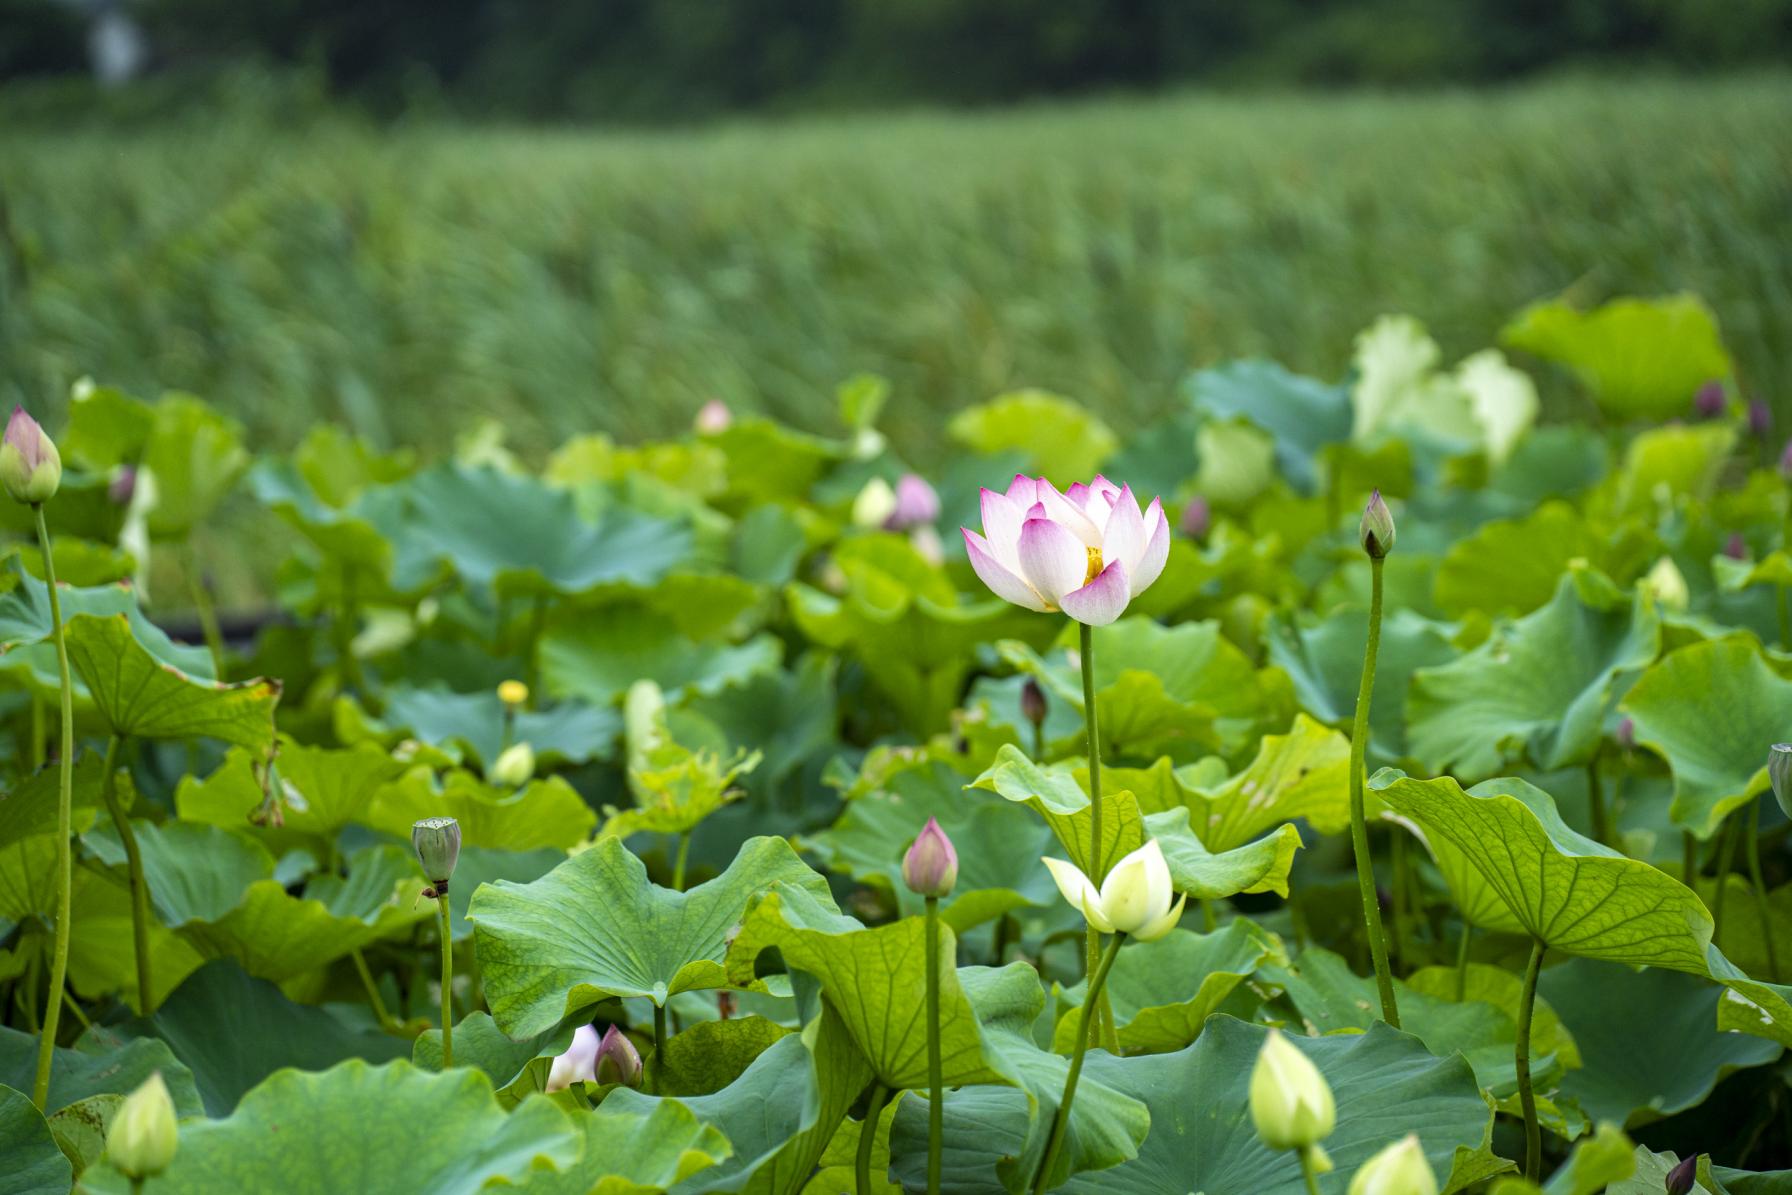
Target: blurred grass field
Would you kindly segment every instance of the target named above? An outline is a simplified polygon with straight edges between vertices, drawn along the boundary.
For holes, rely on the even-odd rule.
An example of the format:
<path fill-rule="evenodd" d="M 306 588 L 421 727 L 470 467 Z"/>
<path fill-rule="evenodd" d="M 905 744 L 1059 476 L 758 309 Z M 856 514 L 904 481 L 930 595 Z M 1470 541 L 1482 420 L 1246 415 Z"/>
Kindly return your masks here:
<path fill-rule="evenodd" d="M 291 443 L 317 419 L 341 419 L 379 441 L 439 446 L 481 415 L 505 418 L 526 449 L 593 427 L 633 438 L 682 428 L 708 397 L 828 431 L 837 381 L 869 369 L 896 382 L 888 428 L 900 447 L 923 451 L 944 413 L 1019 384 L 1058 389 L 1121 423 L 1168 409 L 1189 367 L 1256 353 L 1329 377 L 1344 370 L 1354 334 L 1383 311 L 1418 315 L 1450 351 L 1482 347 L 1523 303 L 1564 291 L 1593 302 L 1614 294 L 1696 290 L 1717 311 L 1748 386 L 1786 412 L 1792 363 L 1792 73 L 1713 80 L 1560 80 L 1495 91 L 1113 100 L 970 114 L 922 112 L 636 133 L 410 124 L 380 130 L 342 118 L 288 130 L 258 118 L 73 134 L 0 130 L 0 399 L 53 411 L 72 380 L 86 374 L 142 392 L 189 389 L 234 410 L 269 447 Z"/>

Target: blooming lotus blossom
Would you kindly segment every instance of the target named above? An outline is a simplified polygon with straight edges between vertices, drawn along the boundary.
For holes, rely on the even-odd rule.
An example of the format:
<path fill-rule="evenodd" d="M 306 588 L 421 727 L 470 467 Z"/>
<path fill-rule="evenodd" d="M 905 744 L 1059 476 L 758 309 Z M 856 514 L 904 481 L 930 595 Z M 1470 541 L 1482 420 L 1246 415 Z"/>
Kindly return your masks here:
<path fill-rule="evenodd" d="M 550 1093 L 565 1089 L 575 1082 L 595 1082 L 597 1060 L 602 1040 L 593 1026 L 585 1025 L 576 1029 L 568 1049 L 553 1060 L 545 1090 Z"/>
<path fill-rule="evenodd" d="M 1076 483 L 1061 493 L 1046 479 L 1017 475 L 1005 494 L 984 488 L 981 495 L 982 534 L 963 528 L 968 556 L 979 577 L 1002 599 L 1041 612 L 1062 611 L 1076 621 L 1097 627 L 1111 623 L 1161 574 L 1168 555 L 1170 530 L 1159 498 L 1142 512 L 1130 486 L 1119 487 L 1098 474 L 1090 484 Z"/>
<path fill-rule="evenodd" d="M 1154 838 L 1118 861 L 1098 889 L 1081 869 L 1071 863 L 1047 857 L 1044 861 L 1066 901 L 1081 911 L 1091 927 L 1102 933 L 1122 932 L 1146 943 L 1162 937 L 1178 924 L 1187 896 L 1176 897 L 1167 863 L 1159 843 Z"/>

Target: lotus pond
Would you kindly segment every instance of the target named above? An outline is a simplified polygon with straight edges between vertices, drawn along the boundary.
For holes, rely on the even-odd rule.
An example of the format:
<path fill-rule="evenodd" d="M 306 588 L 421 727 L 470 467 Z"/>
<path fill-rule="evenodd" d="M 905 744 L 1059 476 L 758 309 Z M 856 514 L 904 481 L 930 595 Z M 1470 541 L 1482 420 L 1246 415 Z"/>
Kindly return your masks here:
<path fill-rule="evenodd" d="M 496 425 L 468 430 L 447 460 L 383 452 L 325 425 L 288 453 L 251 445 L 235 421 L 187 394 L 145 399 L 83 381 L 47 431 L 21 411 L 0 443 L 7 548 L 0 585 L 0 1192 L 690 1193 L 1097 1192 L 1130 1195 L 1792 1192 L 1792 748 L 1792 458 L 1699 300 L 1676 296 L 1522 310 L 1480 352 L 1449 362 L 1417 320 L 1384 316 L 1362 331 L 1348 377 L 1318 380 L 1254 359 L 1194 373 L 1171 419 L 1133 428 L 1045 391 L 1011 392 L 955 415 L 926 459 L 902 459 L 877 428 L 906 399 L 875 376 L 842 383 L 833 427 L 798 429 L 708 405 L 684 437 L 635 445 L 592 434 L 525 461 Z M 224 552 L 272 561 L 259 611 L 215 611 L 207 572 Z"/>

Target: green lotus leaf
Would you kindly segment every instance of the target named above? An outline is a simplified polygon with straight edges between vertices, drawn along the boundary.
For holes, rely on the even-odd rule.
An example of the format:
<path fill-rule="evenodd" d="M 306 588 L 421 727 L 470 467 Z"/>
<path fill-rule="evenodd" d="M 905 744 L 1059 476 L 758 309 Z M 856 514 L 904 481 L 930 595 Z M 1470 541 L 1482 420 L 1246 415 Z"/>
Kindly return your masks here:
<path fill-rule="evenodd" d="M 374 719 L 351 702 L 338 714 L 337 725 L 348 730 L 345 742 L 367 736 L 390 748 L 408 737 L 441 749 L 453 760 L 477 767 L 489 767 L 505 747 L 504 707 L 495 690 L 460 694 L 444 688 L 417 688 L 400 683 L 385 690 L 382 716 Z M 545 711 L 523 710 L 516 712 L 511 742 L 529 742 L 539 766 L 607 758 L 621 730 L 621 719 L 614 709 L 566 701 Z"/>
<path fill-rule="evenodd" d="M 1351 429 L 1350 390 L 1292 373 L 1272 361 L 1244 360 L 1197 372 L 1183 384 L 1184 393 L 1195 411 L 1219 419 L 1244 417 L 1275 438 L 1277 464 L 1284 476 L 1304 493 L 1313 493 L 1319 481 L 1317 455 L 1328 445 L 1349 440 Z"/>
<path fill-rule="evenodd" d="M 1646 593 L 1627 599 L 1599 574 L 1577 568 L 1565 575 L 1549 604 L 1514 623 L 1499 626 L 1484 644 L 1449 664 L 1416 671 L 1408 697 L 1410 752 L 1434 772 L 1450 771 L 1473 783 L 1497 774 L 1509 758 L 1521 754 L 1547 770 L 1585 761 L 1598 746 L 1603 718 L 1618 674 L 1648 665 L 1660 647 L 1659 619 Z"/>
<path fill-rule="evenodd" d="M 1788 737 L 1785 713 L 1792 698 L 1792 681 L 1779 676 L 1750 640 L 1735 638 L 1693 643 L 1671 652 L 1645 671 L 1625 697 L 1621 709 L 1633 719 L 1637 742 L 1665 757 L 1674 775 L 1673 820 L 1702 838 L 1711 838 L 1729 813 L 1768 789 L 1766 763 L 1768 746 Z"/>
<path fill-rule="evenodd" d="M 582 1135 L 553 1102 L 537 1096 L 507 1114 L 493 1098 L 490 1082 L 482 1072 L 461 1068 L 445 1073 L 424 1073 L 401 1059 L 377 1067 L 355 1058 L 318 1074 L 283 1069 L 246 1094 L 230 1117 L 182 1125 L 179 1148 L 168 1171 L 143 1183 L 142 1193 L 181 1192 L 191 1195 L 238 1195 L 245 1191 L 279 1191 L 292 1195 L 338 1195 L 345 1191 L 428 1191 L 445 1195 L 470 1195 L 490 1185 L 518 1185 L 576 1164 L 582 1153 Z M 122 1195 L 132 1187 L 120 1173 L 101 1166 L 83 1179 L 98 1195 Z"/>
<path fill-rule="evenodd" d="M 229 685 L 189 674 L 159 657 L 136 638 L 127 615 L 99 616 L 79 613 L 69 619 L 64 633 L 71 666 L 81 674 L 93 702 L 115 735 L 143 738 L 209 737 L 253 750 L 271 750 L 274 740 L 274 710 L 281 694 L 278 682 L 263 679 Z"/>
<path fill-rule="evenodd" d="M 1185 1195 L 1189 1192 L 1251 1191 L 1256 1195 L 1301 1195 L 1306 1190 L 1295 1154 L 1264 1147 L 1251 1126 L 1248 1104 L 1249 1078 L 1268 1028 L 1221 1015 L 1212 1018 L 1194 1044 L 1174 1053 L 1123 1059 L 1092 1051 L 1083 1077 L 1138 1096 L 1150 1107 L 1152 1130 L 1135 1158 L 1109 1171 L 1073 1177 L 1062 1191 L 1128 1195 Z M 1414 1037 L 1377 1022 L 1366 1033 L 1324 1037 L 1290 1036 L 1289 1040 L 1313 1060 L 1333 1090 L 1337 1109 L 1336 1128 L 1323 1144 L 1335 1167 L 1327 1189 L 1341 1190 L 1349 1175 L 1399 1133 L 1417 1132 L 1432 1169 L 1452 1192 L 1511 1167 L 1488 1150 L 1493 1115 L 1466 1060 L 1436 1058 Z"/>
<path fill-rule="evenodd" d="M 61 1150 L 48 1122 L 26 1093 L 7 1086 L 0 1086 L 0 1153 L 7 1161 L 5 1174 L 0 1176 L 0 1195 L 65 1195 L 72 1187 L 75 1175 L 69 1160 Z"/>
<path fill-rule="evenodd" d="M 1603 534 L 1567 503 L 1555 501 L 1545 503 L 1523 517 L 1486 523 L 1472 535 L 1451 545 L 1437 568 L 1434 593 L 1438 606 L 1453 619 L 1478 610 L 1491 616 L 1527 614 L 1547 604 L 1556 593 L 1560 577 L 1577 561 L 1585 561 L 1614 577 L 1629 577 L 1645 564 L 1644 550 L 1650 545 L 1628 526 L 1615 535 Z"/>
<path fill-rule="evenodd" d="M 1156 941 L 1127 943 L 1116 959 L 1104 989 L 1111 1002 L 1122 1052 L 1128 1055 L 1169 1052 L 1183 1048 L 1198 1037 L 1205 1022 L 1264 963 L 1286 962 L 1280 943 L 1247 919 L 1240 918 L 1205 936 L 1179 929 Z M 1086 982 L 1064 992 L 1052 1047 L 1067 1056 L 1073 1049 Z"/>
<path fill-rule="evenodd" d="M 646 1112 L 612 1110 L 607 1103 L 577 1122 L 584 1131 L 583 1157 L 555 1174 L 531 1176 L 526 1189 L 546 1195 L 655 1195 L 709 1169 L 732 1154 L 731 1146 L 722 1132 L 677 1101 L 666 1098 Z"/>
<path fill-rule="evenodd" d="M 685 725 L 700 724 L 713 733 L 723 750 L 757 749 L 764 755 L 761 764 L 741 780 L 750 799 L 771 802 L 789 791 L 788 786 L 812 760 L 833 754 L 839 721 L 836 696 L 838 660 L 829 653 L 814 651 L 805 654 L 792 669 L 759 672 L 709 693 L 689 698 L 680 713 Z"/>
<path fill-rule="evenodd" d="M 406 766 L 370 742 L 339 750 L 307 746 L 282 734 L 273 776 L 280 805 L 281 826 L 259 830 L 272 849 L 298 841 L 301 836 L 331 844 L 343 827 L 354 823 L 369 824 L 370 810 L 381 789 L 402 774 Z M 208 777 L 183 776 L 176 790 L 176 806 L 181 819 L 242 831 L 266 798 L 256 755 L 240 748 L 230 751 L 222 765 Z"/>
<path fill-rule="evenodd" d="M 1274 614 L 1263 634 L 1269 661 L 1290 675 L 1299 705 L 1321 723 L 1342 727 L 1353 720 L 1367 634 L 1367 609 L 1344 607 L 1315 622 Z M 1370 715 L 1369 758 L 1392 764 L 1408 752 L 1405 704 L 1414 671 L 1449 663 L 1459 654 L 1450 643 L 1450 627 L 1399 607 L 1384 614 Z"/>
<path fill-rule="evenodd" d="M 864 1121 L 848 1117 L 841 1122 L 818 1163 L 814 1174 L 802 1189 L 802 1195 L 842 1195 L 859 1190 L 857 1179 L 857 1157 L 864 1130 Z M 910 1093 L 899 1091 L 892 1094 L 880 1112 L 869 1153 L 868 1188 L 870 1195 L 903 1195 L 902 1187 L 890 1181 L 891 1159 L 891 1138 L 896 1116 Z"/>
<path fill-rule="evenodd" d="M 800 501 L 806 498 L 826 467 L 841 456 L 841 445 L 785 427 L 766 418 L 737 419 L 728 429 L 708 438 L 726 456 L 727 488 L 723 503 L 730 509 L 772 501 Z"/>
<path fill-rule="evenodd" d="M 489 1014 L 479 1010 L 457 1021 L 454 1027 L 455 1065 L 479 1069 L 491 1080 L 497 1100 L 508 1109 L 531 1094 L 545 1091 L 554 1058 L 568 1050 L 576 1026 L 564 1023 L 518 1041 L 500 1032 Z M 443 1070 L 442 1034 L 439 1028 L 430 1028 L 418 1036 L 410 1052 L 413 1063 L 425 1071 Z"/>
<path fill-rule="evenodd" d="M 965 784 L 963 775 L 944 762 L 917 757 L 886 770 L 870 761 L 861 776 L 876 777 L 875 788 L 850 797 L 832 828 L 803 838 L 803 845 L 831 869 L 888 892 L 905 914 L 920 913 L 925 901 L 908 890 L 900 872 L 903 854 L 930 817 L 936 817 L 958 851 L 960 869 L 955 891 L 941 902 L 941 916 L 960 934 L 978 922 L 966 918 L 974 911 L 980 918 L 1024 906 L 1050 906 L 1060 898 L 1040 859 L 1051 850 L 1052 833 L 1020 805 Z"/>
<path fill-rule="evenodd" d="M 557 775 L 536 779 L 511 792 L 494 786 L 468 772 L 456 769 L 438 777 L 426 767 L 410 769 L 398 780 L 383 787 L 363 820 L 370 826 L 407 839 L 415 821 L 430 817 L 454 817 L 459 821 L 464 845 L 518 852 L 549 848 L 567 850 L 584 840 L 597 824 L 597 814 L 568 782 Z"/>
<path fill-rule="evenodd" d="M 153 475 L 157 500 L 149 512 L 149 532 L 157 539 L 178 540 L 206 519 L 228 496 L 250 463 L 250 455 L 243 443 L 243 425 L 194 396 L 169 393 L 152 406 L 152 418 L 139 463 Z"/>
<path fill-rule="evenodd" d="M 1575 1144 L 1566 1163 L 1552 1176 L 1543 1190 L 1546 1195 L 1595 1195 L 1632 1176 L 1636 1170 L 1634 1146 L 1619 1127 L 1601 1122 L 1592 1135 L 1583 1138 Z M 1500 1179 L 1493 1188 L 1495 1195 L 1522 1180 Z"/>
<path fill-rule="evenodd" d="M 1699 1105 L 1725 1075 L 1736 1069 L 1773 1062 L 1782 1051 L 1763 1038 L 1717 1031 L 1717 1014 L 1725 990 L 1684 974 L 1651 968 L 1639 972 L 1611 963 L 1576 958 L 1542 972 L 1538 989 L 1573 1032 L 1586 1065 L 1564 1078 L 1561 1086 L 1592 1118 L 1636 1126 Z M 1648 1043 L 1672 1041 L 1672 1049 L 1649 1048 Z"/>
<path fill-rule="evenodd" d="M 673 703 L 686 693 L 710 694 L 779 666 L 782 648 L 774 637 L 762 634 L 737 645 L 695 642 L 678 631 L 671 620 L 636 607 L 619 605 L 600 618 L 585 617 L 568 623 L 552 619 L 539 647 L 545 689 L 557 696 L 581 700 L 595 706 L 613 706 L 636 679 L 655 679 Z"/>
<path fill-rule="evenodd" d="M 77 1102 L 99 1094 L 127 1095 L 156 1072 L 161 1071 L 178 1116 L 196 1116 L 204 1113 L 192 1073 L 161 1040 L 132 1040 L 119 1045 L 84 1039 L 76 1049 L 56 1047 L 46 1108 L 52 1113 Z M 38 1036 L 0 1026 L 0 1084 L 30 1091 L 34 1080 L 38 1047 Z"/>
<path fill-rule="evenodd" d="M 57 827 L 60 790 L 60 767 L 47 766 L 19 780 L 7 793 L 0 794 L 0 848 L 36 835 L 53 834 Z M 75 764 L 71 794 L 73 826 L 76 833 L 85 832 L 102 805 L 103 760 L 99 754 L 90 751 L 80 756 Z"/>
<path fill-rule="evenodd" d="M 1562 821 L 1550 796 L 1521 780 L 1492 780 L 1466 793 L 1452 777 L 1420 781 L 1386 768 L 1370 779 L 1370 789 L 1396 813 L 1416 823 L 1434 849 L 1458 852 L 1495 893 L 1517 926 L 1547 947 L 1580 956 L 1703 974 L 1713 927 L 1710 915 L 1693 892 L 1648 864 L 1632 860 L 1573 831 Z"/>
<path fill-rule="evenodd" d="M 979 1020 L 985 1053 L 1010 1077 L 1015 1087 L 969 1086 L 943 1093 L 942 1192 L 988 1192 L 1003 1189 L 1015 1195 L 1027 1189 L 1040 1165 L 1070 1060 L 1036 1045 L 1033 1033 L 1046 999 L 1036 974 L 1027 963 L 1017 962 L 1002 968 L 963 967 L 957 974 Z M 1048 1187 L 1055 1191 L 1073 1173 L 1091 1171 L 1112 1172 L 1112 1168 L 1136 1156 L 1157 1120 L 1146 1111 L 1142 1093 L 1121 1091 L 1110 1076 L 1096 1077 L 1085 1068 L 1074 1103 L 1061 1154 Z M 891 1134 L 896 1171 L 908 1190 L 923 1187 L 929 1105 L 924 1090 L 909 1093 L 898 1110 Z M 1088 1062 L 1110 1056 L 1093 1050 Z"/>
<path fill-rule="evenodd" d="M 1708 380 L 1728 378 L 1734 367 L 1719 335 L 1716 319 L 1704 302 L 1688 293 L 1653 299 L 1620 298 L 1586 313 L 1557 298 L 1527 307 L 1500 334 L 1502 343 L 1565 366 L 1579 378 L 1602 409 L 1621 417 L 1662 418 L 1682 414 L 1696 390 Z"/>
<path fill-rule="evenodd" d="M 103 1156 L 110 1127 L 124 1096 L 109 1093 L 91 1096 L 62 1108 L 49 1118 L 49 1128 L 63 1154 L 72 1163 L 76 1179 Z"/>
<path fill-rule="evenodd" d="M 1666 1176 L 1682 1159 L 1672 1152 L 1656 1153 L 1641 1145 L 1635 1147 L 1633 1172 L 1628 1177 L 1614 1182 L 1606 1188 L 1607 1195 L 1658 1195 L 1667 1189 Z M 1719 1182 L 1707 1155 L 1699 1155 L 1694 1186 L 1689 1195 L 1722 1195 L 1727 1191 L 1740 1195 L 1746 1195 L 1743 1188 Z M 1734 1175 L 1739 1172 L 1729 1171 L 1725 1175 Z"/>
<path fill-rule="evenodd" d="M 421 574 L 395 578 L 397 551 L 394 540 L 402 531 L 402 487 L 366 489 L 347 502 L 332 502 L 317 493 L 294 462 L 262 461 L 249 473 L 249 486 L 259 501 L 308 539 L 329 566 L 318 579 L 320 602 L 329 595 L 322 591 L 327 584 L 343 590 L 351 577 L 359 598 L 379 596 L 396 583 L 420 587 L 440 571 L 423 564 Z"/>
<path fill-rule="evenodd" d="M 1711 562 L 1713 579 L 1720 592 L 1737 592 L 1756 585 L 1792 586 L 1792 556 L 1784 550 L 1775 550 L 1760 560 L 1733 559 L 1725 555 L 1715 556 Z"/>
<path fill-rule="evenodd" d="M 1453 965 L 1424 967 L 1408 975 L 1401 983 L 1416 993 L 1458 1003 L 1475 1002 L 1490 1005 L 1511 1020 L 1513 1027 L 1511 1038 L 1516 1038 L 1516 1026 L 1523 997 L 1522 975 L 1492 964 L 1470 962 L 1460 971 Z M 1532 1049 L 1533 1058 L 1553 1053 L 1567 1071 L 1581 1068 L 1584 1063 L 1576 1042 L 1546 998 L 1539 996 L 1533 1004 Z M 1501 1061 L 1509 1065 L 1511 1060 L 1508 1056 Z M 1462 993 L 1458 999 L 1458 982 Z"/>
<path fill-rule="evenodd" d="M 677 992 L 725 986 L 725 936 L 741 919 L 752 896 L 781 881 L 831 903 L 825 880 L 805 866 L 782 838 L 753 838 L 745 842 L 728 869 L 715 879 L 682 893 L 650 884 L 643 864 L 617 839 L 607 837 L 530 884 L 497 881 L 475 891 L 468 916 L 476 928 L 476 951 L 488 1005 L 500 1029 L 515 1038 L 533 1035 L 607 996 L 643 996 L 663 1006 Z"/>
<path fill-rule="evenodd" d="M 46 642 L 53 629 L 46 585 L 25 571 L 16 555 L 0 563 L 0 649 L 10 659 L 17 655 L 44 687 L 53 693 L 60 684 L 54 649 Z M 143 613 L 132 591 L 125 586 L 109 585 L 92 588 L 61 587 L 59 597 L 65 628 L 80 614 L 105 619 L 120 615 L 128 619 L 130 636 L 157 661 L 171 666 L 192 679 L 210 680 L 215 676 L 210 654 L 203 646 L 192 647 L 176 644 Z"/>
<path fill-rule="evenodd" d="M 747 1016 L 721 1020 L 699 1022 L 670 1037 L 663 1052 L 663 1094 L 678 1096 L 714 1094 L 734 1083 L 763 1052 L 793 1031 L 763 1016 Z"/>
<path fill-rule="evenodd" d="M 1726 463 L 1731 459 L 1737 439 L 1737 428 L 1724 421 L 1691 425 L 1673 423 L 1639 433 L 1629 442 L 1621 465 L 1615 475 L 1615 505 L 1621 513 L 1644 514 L 1655 511 L 1664 503 L 1679 499 L 1703 502 L 1712 496 Z"/>
<path fill-rule="evenodd" d="M 62 534 L 54 538 L 52 547 L 58 584 L 75 588 L 85 588 L 127 584 L 137 571 L 137 562 L 129 552 L 106 543 L 78 538 L 74 535 Z M 0 551 L 15 556 L 32 577 L 43 580 L 43 563 L 40 550 L 35 546 L 15 545 Z"/>
<path fill-rule="evenodd" d="M 193 1070 L 193 1080 L 207 1116 L 228 1116 L 246 1092 L 279 1069 L 321 1070 L 354 1056 L 378 1063 L 409 1054 L 405 1041 L 388 1035 L 356 1031 L 320 1008 L 297 1004 L 285 997 L 275 985 L 249 976 L 231 960 L 216 960 L 194 971 L 149 1017 L 91 1029 L 82 1037 L 82 1048 L 116 1047 L 138 1039 L 162 1041 Z"/>
<path fill-rule="evenodd" d="M 870 1079 L 869 1069 L 831 1005 L 824 1003 L 819 1017 L 806 1033 L 785 1036 L 761 1053 L 737 1080 L 713 1095 L 682 1097 L 676 1101 L 719 1130 L 732 1145 L 733 1154 L 719 1165 L 690 1177 L 675 1188 L 678 1195 L 715 1191 L 744 1192 L 754 1195 L 794 1195 L 806 1185 L 846 1114 Z M 645 1113 L 663 1100 L 623 1087 L 611 1092 L 602 1105 L 607 1110 Z"/>
<path fill-rule="evenodd" d="M 728 982 L 742 988 L 753 985 L 760 953 L 777 947 L 786 966 L 816 978 L 878 1079 L 893 1089 L 922 1087 L 928 1083 L 924 920 L 914 917 L 870 929 L 804 890 L 774 888 L 748 913 L 726 956 Z M 976 1017 L 956 978 L 956 939 L 949 927 L 941 927 L 940 1035 L 944 1081 L 952 1086 L 1006 1081 L 984 1055 Z"/>
<path fill-rule="evenodd" d="M 946 427 L 950 437 L 972 451 L 986 455 L 1018 451 L 1026 455 L 1025 472 L 1050 478 L 1062 487 L 1078 480 L 1087 481 L 1118 446 L 1118 439 L 1102 420 L 1072 400 L 1041 390 L 1031 389 L 1006 393 L 958 412 Z"/>
<path fill-rule="evenodd" d="M 451 934 L 456 943 L 474 937 L 474 927 L 467 917 L 473 895 L 482 884 L 504 881 L 525 884 L 538 880 L 566 859 L 566 851 L 552 847 L 523 851 L 492 849 L 463 845 L 450 890 Z"/>
<path fill-rule="evenodd" d="M 1728 990 L 1717 1006 L 1717 1026 L 1720 1032 L 1734 1032 L 1767 1038 L 1792 1049 L 1792 985 L 1785 985 L 1754 979 L 1736 967 L 1714 944 L 1707 953 L 1707 972 Z"/>

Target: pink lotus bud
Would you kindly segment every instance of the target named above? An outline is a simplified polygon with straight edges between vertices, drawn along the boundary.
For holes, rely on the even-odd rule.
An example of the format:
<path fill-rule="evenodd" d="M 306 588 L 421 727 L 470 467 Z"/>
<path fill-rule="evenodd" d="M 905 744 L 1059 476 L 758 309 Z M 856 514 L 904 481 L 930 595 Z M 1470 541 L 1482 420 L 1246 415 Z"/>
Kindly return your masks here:
<path fill-rule="evenodd" d="M 1211 514 L 1209 503 L 1204 497 L 1196 496 L 1190 500 L 1183 510 L 1180 521 L 1180 529 L 1187 538 L 1200 542 L 1205 540 L 1210 528 Z"/>
<path fill-rule="evenodd" d="M 937 493 L 927 481 L 916 473 L 906 473 L 898 481 L 895 488 L 895 507 L 885 521 L 885 529 L 899 531 L 934 523 L 939 517 L 941 508 Z"/>
<path fill-rule="evenodd" d="M 107 492 L 109 500 L 115 505 L 123 507 L 129 506 L 134 496 L 136 487 L 137 471 L 133 466 L 126 465 L 119 468 L 110 480 Z"/>
<path fill-rule="evenodd" d="M 56 493 L 61 479 L 62 467 L 58 450 L 37 422 L 20 406 L 16 406 L 0 442 L 0 483 L 16 501 L 30 505 L 40 505 Z"/>
<path fill-rule="evenodd" d="M 902 871 L 905 884 L 914 892 L 922 896 L 938 898 L 949 895 L 955 885 L 958 872 L 958 861 L 955 848 L 935 818 L 930 818 L 904 857 Z"/>
<path fill-rule="evenodd" d="M 585 1024 L 577 1029 L 567 1050 L 553 1060 L 545 1090 L 550 1093 L 565 1089 L 575 1082 L 590 1082 L 596 1079 L 595 1067 L 601 1039 L 594 1027 Z"/>
<path fill-rule="evenodd" d="M 1748 404 L 1748 424 L 1751 434 L 1764 440 L 1772 429 L 1773 419 L 1770 407 L 1761 398 L 1752 398 Z"/>
<path fill-rule="evenodd" d="M 1635 749 L 1636 742 L 1634 722 L 1631 717 L 1627 716 L 1621 719 L 1616 728 L 1615 737 L 1620 746 L 1627 752 Z"/>
<path fill-rule="evenodd" d="M 1664 1188 L 1668 1195 L 1688 1195 L 1693 1190 L 1696 1180 L 1698 1155 L 1694 1154 L 1681 1161 L 1668 1171 L 1664 1181 Z"/>
<path fill-rule="evenodd" d="M 1372 559 L 1382 559 L 1394 548 L 1396 534 L 1395 527 L 1390 511 L 1377 488 L 1366 507 L 1359 526 L 1359 539 L 1365 553 Z"/>
<path fill-rule="evenodd" d="M 1734 560 L 1743 560 L 1747 558 L 1748 552 L 1746 541 L 1740 532 L 1732 532 L 1727 540 L 1722 553 L 1727 557 Z"/>
<path fill-rule="evenodd" d="M 727 430 L 733 422 L 732 414 L 727 405 L 718 399 L 711 399 L 702 406 L 695 420 L 695 430 L 701 435 L 715 435 Z"/>
<path fill-rule="evenodd" d="M 603 1035 L 596 1054 L 595 1076 L 598 1084 L 619 1084 L 630 1087 L 638 1087 L 642 1074 L 642 1061 L 636 1047 L 613 1023 Z"/>
<path fill-rule="evenodd" d="M 1029 676 L 1023 684 L 1020 699 L 1020 706 L 1023 716 L 1036 727 L 1042 725 L 1047 715 L 1048 705 L 1044 691 L 1033 677 Z"/>
<path fill-rule="evenodd" d="M 1693 406 L 1696 413 L 1701 418 L 1710 419 L 1722 414 L 1727 406 L 1725 389 L 1721 381 L 1713 379 L 1703 384 L 1695 394 Z"/>

